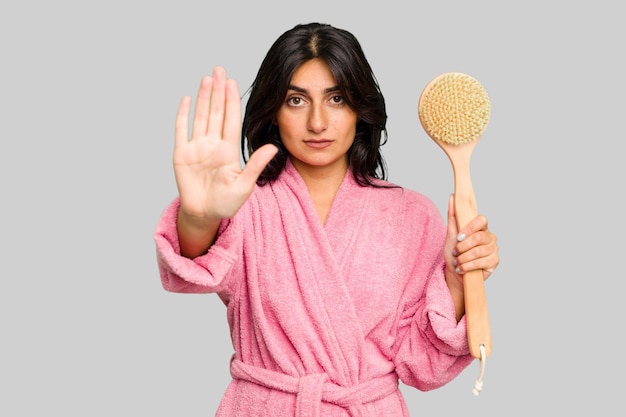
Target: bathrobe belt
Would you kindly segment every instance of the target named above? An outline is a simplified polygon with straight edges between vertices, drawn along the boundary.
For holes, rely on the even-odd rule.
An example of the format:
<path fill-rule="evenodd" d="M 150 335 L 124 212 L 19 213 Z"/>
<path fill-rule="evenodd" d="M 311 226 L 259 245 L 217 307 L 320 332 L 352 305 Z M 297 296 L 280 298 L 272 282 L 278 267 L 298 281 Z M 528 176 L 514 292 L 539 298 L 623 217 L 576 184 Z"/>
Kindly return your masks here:
<path fill-rule="evenodd" d="M 272 389 L 295 394 L 296 398 L 296 408 L 295 417 L 320 417 L 321 402 L 331 403 L 346 408 L 352 417 L 369 417 L 369 413 L 363 405 L 384 398 L 398 390 L 398 379 L 396 374 L 392 373 L 372 379 L 351 387 L 344 387 L 328 382 L 328 374 L 315 374 L 297 377 L 245 364 L 241 361 L 233 358 L 231 362 L 231 374 L 233 378 L 246 381 Z"/>

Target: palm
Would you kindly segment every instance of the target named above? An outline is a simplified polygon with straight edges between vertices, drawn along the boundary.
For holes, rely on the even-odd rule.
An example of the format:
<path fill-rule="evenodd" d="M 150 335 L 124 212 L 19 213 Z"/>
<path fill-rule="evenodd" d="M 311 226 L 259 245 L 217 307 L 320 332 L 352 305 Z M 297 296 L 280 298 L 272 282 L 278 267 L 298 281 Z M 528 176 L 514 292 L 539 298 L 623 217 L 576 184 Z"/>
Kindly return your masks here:
<path fill-rule="evenodd" d="M 233 216 L 250 194 L 258 176 L 276 151 L 267 147 L 254 156 L 243 170 L 240 164 L 238 146 L 241 130 L 241 104 L 236 83 L 232 80 L 226 81 L 225 72 L 220 68 L 216 68 L 212 77 L 203 78 L 198 94 L 192 128 L 191 138 L 188 133 L 190 98 L 185 96 L 179 108 L 176 125 L 176 144 L 174 152 L 174 169 L 181 202 L 181 210 L 195 217 L 202 218 L 225 218 Z"/>

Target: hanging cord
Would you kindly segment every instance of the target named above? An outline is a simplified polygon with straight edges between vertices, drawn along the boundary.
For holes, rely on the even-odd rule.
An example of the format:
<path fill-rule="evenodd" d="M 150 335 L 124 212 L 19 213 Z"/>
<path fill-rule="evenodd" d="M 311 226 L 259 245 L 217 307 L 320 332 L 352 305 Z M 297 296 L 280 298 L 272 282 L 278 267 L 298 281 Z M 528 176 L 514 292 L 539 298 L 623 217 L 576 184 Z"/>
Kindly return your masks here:
<path fill-rule="evenodd" d="M 479 376 L 476 381 L 474 387 L 472 391 L 475 396 L 479 396 L 483 386 L 483 382 L 482 381 L 484 376 L 486 359 L 486 354 L 485 347 L 482 343 L 479 347 L 481 356 L 480 361 L 480 372 Z"/>

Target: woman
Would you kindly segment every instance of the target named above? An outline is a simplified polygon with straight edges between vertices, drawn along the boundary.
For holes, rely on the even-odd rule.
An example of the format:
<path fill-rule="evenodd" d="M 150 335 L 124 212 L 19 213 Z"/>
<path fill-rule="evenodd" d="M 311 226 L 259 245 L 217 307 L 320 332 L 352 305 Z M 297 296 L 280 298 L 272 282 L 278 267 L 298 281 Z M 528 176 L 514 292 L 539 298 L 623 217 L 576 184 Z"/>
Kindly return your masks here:
<path fill-rule="evenodd" d="M 448 383 L 472 361 L 467 345 L 464 315 L 463 272 L 483 268 L 485 280 L 499 263 L 496 236 L 488 230 L 486 217 L 478 216 L 462 230 L 457 230 L 451 196 L 446 228 L 435 205 L 426 197 L 388 182 L 380 147 L 386 137 L 385 101 L 359 43 L 350 32 L 318 23 L 297 26 L 281 35 L 272 45 L 251 88 L 242 128 L 239 93 L 235 80 L 227 80 L 223 67 L 215 68 L 212 77 L 203 77 L 197 96 L 190 138 L 187 129 L 192 98 L 182 98 L 177 117 L 174 167 L 179 195 L 165 210 L 155 232 L 158 261 L 163 287 L 170 292 L 216 293 L 225 302 L 234 350 L 231 366 L 232 380 L 217 411 L 217 416 L 408 416 L 397 381 L 428 391 Z M 240 168 L 238 140 L 248 163 Z"/>

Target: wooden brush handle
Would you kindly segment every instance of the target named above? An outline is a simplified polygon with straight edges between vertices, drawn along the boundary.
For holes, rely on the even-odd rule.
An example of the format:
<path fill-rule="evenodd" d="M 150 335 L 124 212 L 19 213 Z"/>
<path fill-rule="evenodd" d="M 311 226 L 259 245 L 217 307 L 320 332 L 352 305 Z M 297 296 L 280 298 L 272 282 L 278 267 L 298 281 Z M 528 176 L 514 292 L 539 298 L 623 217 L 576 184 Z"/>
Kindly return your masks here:
<path fill-rule="evenodd" d="M 480 345 L 484 345 L 486 357 L 490 355 L 492 345 L 485 290 L 482 270 L 475 270 L 464 273 L 464 291 L 468 342 L 471 355 L 477 359 L 481 359 Z"/>
<path fill-rule="evenodd" d="M 492 344 L 484 281 L 483 270 L 473 270 L 465 273 L 463 277 L 464 287 L 465 312 L 469 347 L 471 355 L 476 358 L 481 359 L 480 345 L 484 345 L 487 357 L 491 352 Z M 469 159 L 466 155 L 464 158 L 451 158 L 454 170 L 455 184 L 455 216 L 459 230 L 476 217 L 477 211 L 475 198 L 469 172 Z"/>

